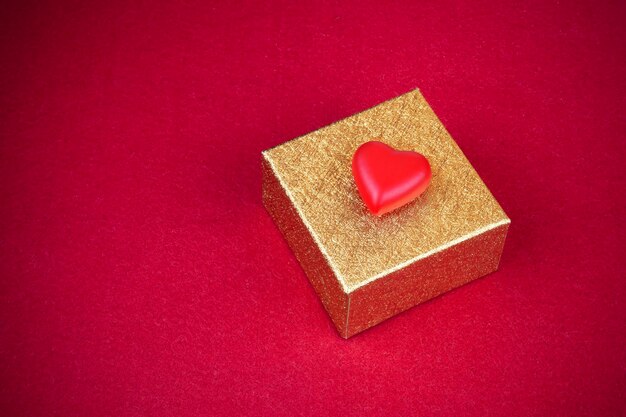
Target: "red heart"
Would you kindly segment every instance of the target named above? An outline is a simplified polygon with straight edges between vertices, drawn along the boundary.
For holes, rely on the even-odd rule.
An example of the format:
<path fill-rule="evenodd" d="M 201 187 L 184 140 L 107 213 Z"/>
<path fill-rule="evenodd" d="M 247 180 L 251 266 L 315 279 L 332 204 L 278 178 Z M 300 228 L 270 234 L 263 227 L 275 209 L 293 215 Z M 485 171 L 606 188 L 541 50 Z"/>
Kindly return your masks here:
<path fill-rule="evenodd" d="M 430 164 L 424 156 L 416 152 L 408 151 L 398 151 L 379 141 L 370 141 L 360 146 L 355 152 L 352 163 L 352 170 L 358 190 L 365 204 L 373 214 L 380 216 L 404 205 L 421 195 L 429 185 L 432 175 Z"/>

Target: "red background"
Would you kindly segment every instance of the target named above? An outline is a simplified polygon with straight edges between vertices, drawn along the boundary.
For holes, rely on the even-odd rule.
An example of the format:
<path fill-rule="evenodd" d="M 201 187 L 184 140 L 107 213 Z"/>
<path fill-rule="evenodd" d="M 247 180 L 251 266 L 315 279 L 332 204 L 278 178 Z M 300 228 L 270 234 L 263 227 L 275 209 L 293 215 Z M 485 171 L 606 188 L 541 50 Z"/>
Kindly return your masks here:
<path fill-rule="evenodd" d="M 626 406 L 626 324 L 624 272 L 624 165 L 626 129 L 626 6 L 624 2 L 538 2 L 389 2 L 349 3 L 130 2 L 18 4 L 2 6 L 0 29 L 0 198 L 0 414 L 15 416 L 237 415 L 290 416 L 432 415 L 557 416 L 625 414 Z M 260 196 L 260 151 L 411 90 L 419 86 L 513 221 L 499 272 L 390 320 L 348 341 L 339 338 L 306 278 L 262 206 Z"/>

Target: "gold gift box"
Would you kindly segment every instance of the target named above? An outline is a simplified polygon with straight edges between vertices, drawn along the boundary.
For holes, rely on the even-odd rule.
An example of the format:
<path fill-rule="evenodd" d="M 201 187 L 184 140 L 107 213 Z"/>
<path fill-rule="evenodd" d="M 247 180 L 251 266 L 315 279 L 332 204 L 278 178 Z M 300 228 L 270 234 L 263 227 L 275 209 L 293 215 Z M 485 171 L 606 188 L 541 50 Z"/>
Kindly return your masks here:
<path fill-rule="evenodd" d="M 263 202 L 297 258 L 324 305 L 341 336 L 347 338 L 403 311 L 496 270 L 498 266 L 510 220 L 418 90 L 408 93 L 318 130 L 263 152 Z M 376 138 L 399 150 L 413 150 L 425 155 L 430 162 L 433 174 L 430 186 L 420 198 L 380 218 L 370 214 L 359 196 L 351 171 L 352 156 L 360 145 Z"/>

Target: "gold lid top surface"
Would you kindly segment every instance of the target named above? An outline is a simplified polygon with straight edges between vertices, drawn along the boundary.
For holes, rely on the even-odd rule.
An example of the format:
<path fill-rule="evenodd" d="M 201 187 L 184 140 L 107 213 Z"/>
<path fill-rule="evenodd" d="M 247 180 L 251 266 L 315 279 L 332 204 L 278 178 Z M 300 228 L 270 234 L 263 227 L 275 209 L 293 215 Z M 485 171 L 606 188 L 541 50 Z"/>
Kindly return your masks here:
<path fill-rule="evenodd" d="M 345 290 L 349 292 L 420 259 L 510 221 L 502 209 L 418 90 L 408 93 L 318 130 L 262 152 L 266 159 Z M 433 174 L 430 186 L 420 198 L 399 209 L 379 217 L 370 214 L 359 196 L 351 171 L 352 156 L 359 145 L 376 138 L 399 150 L 413 150 L 425 155 L 430 162 Z"/>

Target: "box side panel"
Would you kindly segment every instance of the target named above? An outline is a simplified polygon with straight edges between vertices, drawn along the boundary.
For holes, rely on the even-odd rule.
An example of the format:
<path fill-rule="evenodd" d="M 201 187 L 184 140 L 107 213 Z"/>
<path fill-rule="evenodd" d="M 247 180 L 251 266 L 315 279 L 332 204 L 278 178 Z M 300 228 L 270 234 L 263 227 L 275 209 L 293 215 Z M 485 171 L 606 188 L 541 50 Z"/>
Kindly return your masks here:
<path fill-rule="evenodd" d="M 267 161 L 263 159 L 262 163 L 263 175 L 263 203 L 287 242 L 303 269 L 326 309 L 339 333 L 343 337 L 347 337 L 346 331 L 347 313 L 347 295 L 343 290 L 338 280 L 303 222 Z"/>
<path fill-rule="evenodd" d="M 374 281 L 350 293 L 350 309 L 347 333 L 349 337 L 381 322 L 401 312 L 494 271 L 497 270 L 509 224 L 507 223 L 443 250 L 433 254 L 406 267 Z"/>

